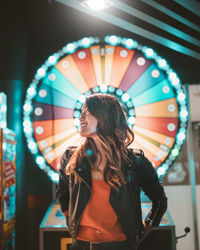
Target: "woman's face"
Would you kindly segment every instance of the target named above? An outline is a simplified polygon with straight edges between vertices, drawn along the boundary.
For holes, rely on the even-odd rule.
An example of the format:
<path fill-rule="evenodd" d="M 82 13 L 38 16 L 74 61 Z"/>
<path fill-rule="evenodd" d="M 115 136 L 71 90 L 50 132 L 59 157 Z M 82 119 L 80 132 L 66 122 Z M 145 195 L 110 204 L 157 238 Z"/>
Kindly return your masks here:
<path fill-rule="evenodd" d="M 79 119 L 80 121 L 80 127 L 81 125 L 80 131 L 80 135 L 84 137 L 95 137 L 96 135 L 97 126 L 98 122 L 97 118 L 92 115 L 89 111 L 85 103 L 82 107 L 82 113 Z"/>

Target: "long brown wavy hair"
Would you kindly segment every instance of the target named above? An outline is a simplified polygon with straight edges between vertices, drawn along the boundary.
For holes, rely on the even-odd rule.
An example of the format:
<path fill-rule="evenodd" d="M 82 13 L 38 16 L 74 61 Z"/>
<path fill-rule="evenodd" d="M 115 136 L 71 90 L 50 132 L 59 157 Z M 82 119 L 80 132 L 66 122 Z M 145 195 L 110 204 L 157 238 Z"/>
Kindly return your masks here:
<path fill-rule="evenodd" d="M 129 161 L 128 156 L 127 147 L 132 143 L 134 139 L 134 135 L 132 130 L 128 126 L 125 113 L 122 107 L 116 98 L 111 95 L 107 94 L 94 94 L 86 98 L 86 105 L 89 111 L 93 116 L 97 118 L 98 122 L 97 127 L 97 134 L 102 147 L 104 150 L 107 163 L 104 170 L 104 180 L 112 187 L 116 189 L 119 186 L 125 185 L 125 180 L 122 171 L 122 163 Z M 94 167 L 97 160 L 97 155 L 99 154 L 102 161 L 102 156 L 100 152 L 96 146 L 95 142 L 91 137 L 87 137 L 84 143 L 76 149 L 69 161 L 66 168 L 66 174 L 71 174 L 75 175 L 75 182 L 81 181 L 79 176 L 74 170 L 77 165 L 81 163 L 84 158 L 86 158 L 90 164 L 90 167 L 98 170 L 98 167 Z"/>

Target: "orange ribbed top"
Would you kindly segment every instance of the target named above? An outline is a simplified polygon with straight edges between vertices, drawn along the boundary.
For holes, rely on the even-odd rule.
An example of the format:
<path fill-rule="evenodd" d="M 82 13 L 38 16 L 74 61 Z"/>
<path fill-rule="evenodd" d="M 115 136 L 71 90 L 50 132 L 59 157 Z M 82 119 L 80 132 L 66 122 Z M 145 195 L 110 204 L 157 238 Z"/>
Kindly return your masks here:
<path fill-rule="evenodd" d="M 78 230 L 77 239 L 80 240 L 94 242 L 103 242 L 122 241 L 126 240 L 126 236 L 122 231 L 120 224 L 116 215 L 111 205 L 109 200 L 110 194 L 110 187 L 104 180 L 100 180 L 92 179 L 92 194 L 91 199 L 87 205 L 85 210 L 80 221 Z"/>

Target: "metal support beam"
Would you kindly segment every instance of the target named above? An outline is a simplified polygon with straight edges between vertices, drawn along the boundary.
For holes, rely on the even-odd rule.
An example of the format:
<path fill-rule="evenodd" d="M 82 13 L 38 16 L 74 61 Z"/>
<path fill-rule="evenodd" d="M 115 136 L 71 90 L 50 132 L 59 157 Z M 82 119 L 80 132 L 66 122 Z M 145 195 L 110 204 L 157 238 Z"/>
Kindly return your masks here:
<path fill-rule="evenodd" d="M 193 0 L 187 1 L 189 0 L 173 0 L 182 6 L 190 11 L 191 11 L 195 14 L 199 16 L 200 16 L 200 3 L 196 2 L 198 1 Z"/>
<path fill-rule="evenodd" d="M 113 3 L 116 8 L 124 12 L 130 14 L 128 15 L 134 16 L 148 23 L 173 35 L 181 39 L 193 44 L 197 46 L 200 46 L 200 40 L 197 39 L 183 32 L 178 29 L 174 28 L 174 27 L 167 24 L 163 22 L 136 9 L 118 0 L 112 0 Z"/>
<path fill-rule="evenodd" d="M 186 55 L 189 56 L 193 57 L 199 60 L 200 60 L 200 53 L 199 53 L 170 40 L 161 36 L 139 27 L 124 20 L 104 12 L 94 12 L 80 5 L 80 2 L 76 0 L 56 0 L 56 1 L 61 3 L 78 10 L 82 12 L 92 16 L 106 22 L 110 23 L 130 32 L 134 33 L 160 44 L 171 49 Z"/>
<path fill-rule="evenodd" d="M 183 17 L 170 10 L 162 5 L 152 0 L 140 0 L 154 8 L 178 21 L 191 28 L 199 32 L 200 32 L 200 26 L 199 26 L 195 24 Z"/>

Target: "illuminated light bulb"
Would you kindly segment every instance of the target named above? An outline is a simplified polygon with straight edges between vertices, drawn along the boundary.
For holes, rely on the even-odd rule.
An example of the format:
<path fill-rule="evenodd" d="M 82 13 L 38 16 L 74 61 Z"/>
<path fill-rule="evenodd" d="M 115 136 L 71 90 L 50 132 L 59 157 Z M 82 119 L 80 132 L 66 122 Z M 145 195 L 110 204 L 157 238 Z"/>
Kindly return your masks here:
<path fill-rule="evenodd" d="M 170 88 L 168 86 L 164 86 L 162 89 L 163 93 L 167 94 L 168 93 L 170 92 Z"/>
<path fill-rule="evenodd" d="M 31 111 L 32 107 L 30 103 L 26 103 L 26 105 L 25 103 L 23 107 L 26 112 L 27 112 Z"/>
<path fill-rule="evenodd" d="M 40 165 L 43 164 L 44 164 L 45 161 L 43 157 L 42 156 L 38 156 L 36 159 L 36 163 Z"/>
<path fill-rule="evenodd" d="M 129 48 L 131 48 L 136 47 L 134 45 L 134 41 L 132 39 L 128 39 L 125 41 L 125 45 Z"/>
<path fill-rule="evenodd" d="M 100 88 L 101 92 L 107 92 L 107 85 L 106 84 L 102 84 L 101 86 L 100 84 Z"/>
<path fill-rule="evenodd" d="M 170 72 L 169 75 L 169 79 L 172 80 L 177 78 L 177 76 L 175 72 Z"/>
<path fill-rule="evenodd" d="M 73 121 L 75 126 L 80 126 L 80 123 L 79 118 L 75 118 L 74 121 Z"/>
<path fill-rule="evenodd" d="M 125 104 L 130 108 L 134 107 L 133 106 L 133 103 L 130 101 L 129 101 Z"/>
<path fill-rule="evenodd" d="M 52 180 L 56 182 L 60 181 L 59 180 L 59 174 L 57 173 L 53 173 L 51 176 Z"/>
<path fill-rule="evenodd" d="M 144 65 L 146 61 L 145 58 L 141 57 L 140 56 L 137 60 L 137 64 L 140 66 L 143 66 Z"/>
<path fill-rule="evenodd" d="M 47 96 L 47 90 L 43 89 L 42 88 L 39 92 L 39 96 L 43 98 Z"/>
<path fill-rule="evenodd" d="M 30 141 L 28 144 L 28 147 L 31 149 L 35 149 L 36 147 L 36 143 L 34 141 Z"/>
<path fill-rule="evenodd" d="M 131 124 L 131 125 L 135 124 L 136 120 L 136 118 L 134 117 L 129 117 L 128 120 L 129 124 Z"/>
<path fill-rule="evenodd" d="M 168 110 L 169 112 L 173 112 L 177 109 L 176 108 L 174 104 L 169 104 L 168 106 Z"/>
<path fill-rule="evenodd" d="M 171 130 L 171 132 L 175 130 L 176 129 L 176 125 L 173 123 L 169 123 L 167 127 L 170 132 Z"/>
<path fill-rule="evenodd" d="M 105 8 L 105 0 L 87 0 L 86 3 L 89 8 L 95 11 L 99 11 Z"/>
<path fill-rule="evenodd" d="M 178 140 L 182 141 L 185 140 L 186 136 L 187 135 L 183 132 L 179 132 L 177 136 Z"/>
<path fill-rule="evenodd" d="M 83 59 L 87 58 L 86 57 L 86 53 L 84 51 L 80 51 L 78 54 L 78 58 Z"/>
<path fill-rule="evenodd" d="M 43 134 L 44 130 L 44 128 L 40 126 L 38 126 L 37 128 L 36 126 L 35 132 L 40 135 Z"/>
<path fill-rule="evenodd" d="M 177 97 L 178 101 L 182 102 L 183 101 L 184 101 L 186 96 L 185 95 L 184 93 L 179 93 Z"/>
<path fill-rule="evenodd" d="M 177 77 L 172 79 L 172 83 L 174 86 L 178 86 L 180 82 L 180 81 Z"/>
<path fill-rule="evenodd" d="M 153 76 L 151 77 L 158 78 L 160 76 L 160 72 L 159 71 L 155 69 L 156 70 L 153 70 L 151 74 Z"/>
<path fill-rule="evenodd" d="M 57 60 L 57 57 L 52 55 L 53 56 L 51 56 L 48 58 L 48 62 L 51 64 L 55 64 Z"/>
<path fill-rule="evenodd" d="M 123 92 L 121 89 L 117 89 L 116 92 L 117 95 L 120 96 L 124 93 Z"/>
<path fill-rule="evenodd" d="M 28 127 L 24 127 L 24 132 L 27 134 L 31 134 L 33 130 L 31 129 L 33 128 L 26 126 Z"/>
<path fill-rule="evenodd" d="M 43 109 L 39 107 L 37 107 L 34 111 L 35 115 L 37 116 L 41 116 L 43 113 Z"/>
<path fill-rule="evenodd" d="M 81 109 L 82 105 L 81 101 L 80 103 L 79 101 L 76 105 L 76 109 Z"/>
<path fill-rule="evenodd" d="M 176 157 L 177 155 L 178 157 L 179 152 L 180 151 L 176 148 L 172 150 L 172 156 Z"/>
<path fill-rule="evenodd" d="M 164 167 L 160 167 L 160 169 L 159 167 L 157 171 L 158 175 L 164 175 L 166 171 Z"/>
<path fill-rule="evenodd" d="M 55 81 L 56 79 L 56 75 L 52 73 L 48 75 L 48 79 L 51 81 Z"/>
<path fill-rule="evenodd" d="M 89 46 L 91 42 L 91 40 L 87 37 L 86 37 L 81 40 L 81 41 L 84 47 L 85 46 Z"/>
<path fill-rule="evenodd" d="M 84 103 L 86 99 L 87 98 L 83 95 L 80 95 L 78 98 L 78 100 L 82 103 Z"/>
<path fill-rule="evenodd" d="M 164 59 L 160 59 L 158 62 L 159 67 L 164 68 L 167 64 L 166 60 Z"/>
<path fill-rule="evenodd" d="M 28 96 L 34 96 L 36 93 L 36 91 L 34 87 L 30 87 L 27 89 L 27 93 L 30 95 Z"/>
<path fill-rule="evenodd" d="M 66 50 L 69 52 L 73 52 L 75 49 L 75 45 L 71 43 L 69 43 L 68 45 L 67 43 Z"/>
<path fill-rule="evenodd" d="M 108 89 L 110 93 L 111 91 L 111 93 L 115 91 L 115 88 L 113 86 L 109 86 Z"/>
<path fill-rule="evenodd" d="M 122 95 L 122 99 L 125 103 L 126 102 L 129 100 L 129 94 L 125 93 Z"/>
<path fill-rule="evenodd" d="M 151 57 L 155 54 L 154 53 L 153 49 L 149 48 L 147 48 L 145 52 L 145 53 L 147 57 Z"/>
<path fill-rule="evenodd" d="M 31 125 L 31 124 L 30 120 L 24 120 L 23 122 L 23 126 L 26 127 L 30 127 Z"/>
<path fill-rule="evenodd" d="M 43 77 L 45 75 L 46 71 L 42 66 L 41 69 L 40 67 L 37 71 L 38 76 Z"/>
<path fill-rule="evenodd" d="M 118 43 L 118 38 L 114 35 L 110 36 L 109 39 L 110 43 L 114 45 Z"/>
<path fill-rule="evenodd" d="M 130 109 L 129 111 L 129 115 L 133 116 L 134 114 L 135 116 L 135 112 L 134 109 Z"/>
<path fill-rule="evenodd" d="M 80 112 L 76 110 L 75 112 L 74 110 L 74 117 L 78 118 L 80 116 Z"/>
<path fill-rule="evenodd" d="M 180 113 L 180 115 L 182 118 L 186 118 L 188 115 L 188 111 L 186 109 L 182 109 Z"/>
<path fill-rule="evenodd" d="M 95 91 L 95 93 L 99 91 L 99 87 L 95 87 L 91 90 L 93 90 L 94 93 Z"/>

